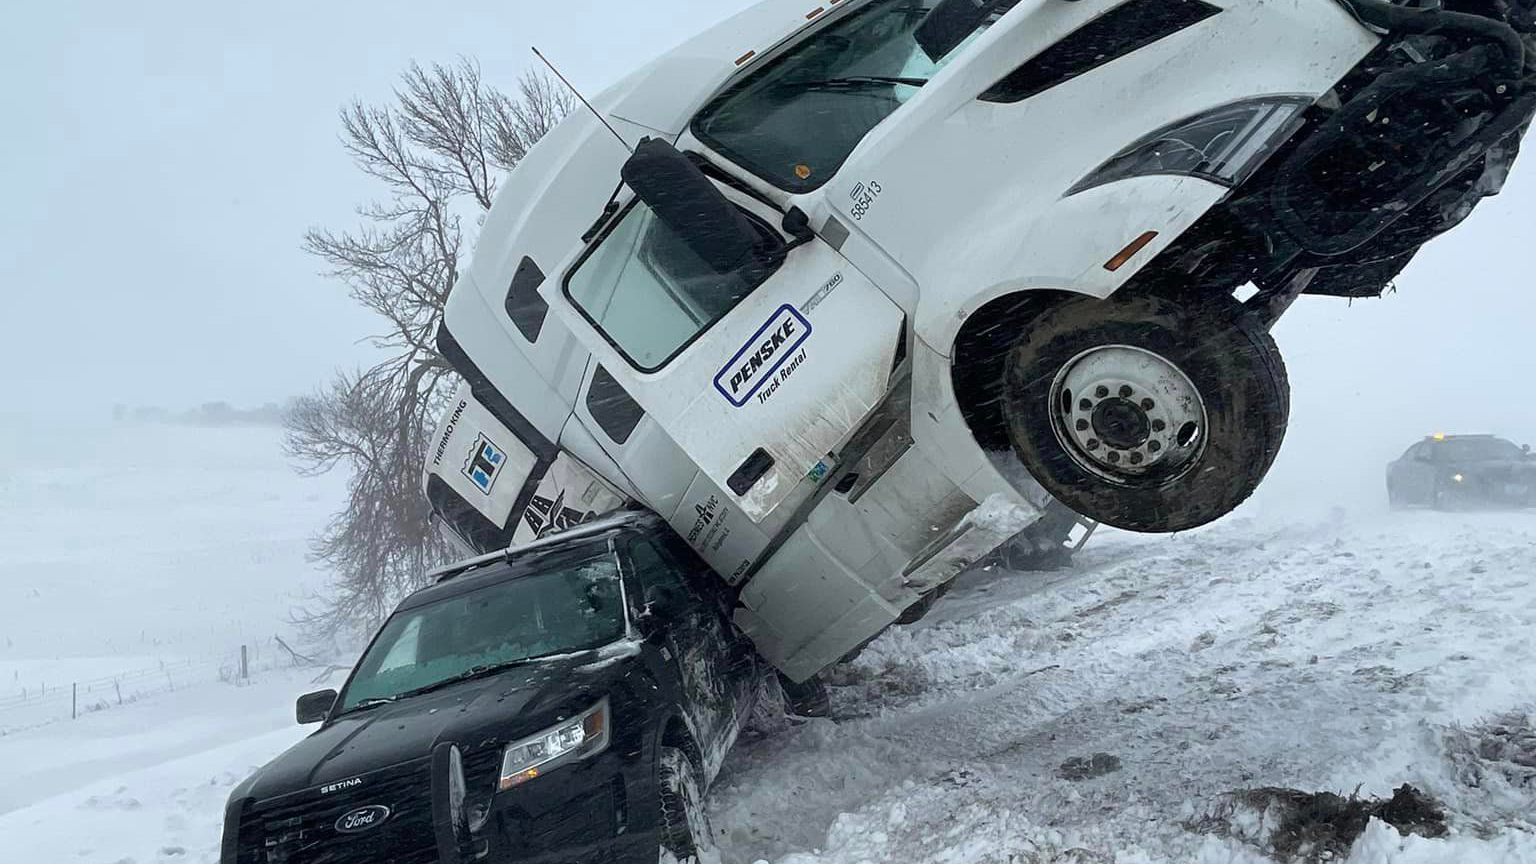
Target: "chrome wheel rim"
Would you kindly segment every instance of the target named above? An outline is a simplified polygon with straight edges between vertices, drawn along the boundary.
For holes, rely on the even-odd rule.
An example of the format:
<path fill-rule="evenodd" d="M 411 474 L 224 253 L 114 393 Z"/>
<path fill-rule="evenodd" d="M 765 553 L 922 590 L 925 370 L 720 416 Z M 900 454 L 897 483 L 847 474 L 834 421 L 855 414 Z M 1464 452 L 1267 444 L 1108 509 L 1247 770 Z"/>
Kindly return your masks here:
<path fill-rule="evenodd" d="M 1125 487 L 1159 487 L 1188 474 L 1205 452 L 1209 417 L 1200 391 L 1178 366 L 1155 352 L 1131 346 L 1110 345 L 1093 348 L 1074 357 L 1059 370 L 1050 389 L 1052 428 L 1058 442 L 1079 467 L 1112 484 Z"/>

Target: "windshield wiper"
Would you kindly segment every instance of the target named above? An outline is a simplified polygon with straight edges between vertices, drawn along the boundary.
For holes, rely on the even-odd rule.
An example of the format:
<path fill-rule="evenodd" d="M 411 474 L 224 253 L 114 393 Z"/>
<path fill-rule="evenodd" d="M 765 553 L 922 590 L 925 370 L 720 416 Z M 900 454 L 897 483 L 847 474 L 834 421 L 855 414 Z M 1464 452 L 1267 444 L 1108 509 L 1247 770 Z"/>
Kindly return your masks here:
<path fill-rule="evenodd" d="M 475 666 L 449 680 L 451 682 L 468 680 L 483 677 L 516 667 L 530 664 L 540 658 L 523 658 L 525 659 Z"/>
<path fill-rule="evenodd" d="M 529 664 L 540 658 L 527 658 L 520 660 L 475 666 L 449 678 L 428 685 L 404 692 L 388 700 L 393 701 L 425 694 L 465 681 L 488 676 L 512 668 Z"/>
<path fill-rule="evenodd" d="M 791 81 L 779 82 L 778 87 L 806 91 L 852 89 L 882 85 L 903 85 L 921 88 L 928 83 L 928 79 L 912 77 L 886 76 L 850 76 L 816 80 Z"/>
<path fill-rule="evenodd" d="M 395 702 L 400 697 L 384 697 L 382 698 L 371 698 L 363 700 L 349 708 L 335 715 L 336 716 L 342 716 Z"/>

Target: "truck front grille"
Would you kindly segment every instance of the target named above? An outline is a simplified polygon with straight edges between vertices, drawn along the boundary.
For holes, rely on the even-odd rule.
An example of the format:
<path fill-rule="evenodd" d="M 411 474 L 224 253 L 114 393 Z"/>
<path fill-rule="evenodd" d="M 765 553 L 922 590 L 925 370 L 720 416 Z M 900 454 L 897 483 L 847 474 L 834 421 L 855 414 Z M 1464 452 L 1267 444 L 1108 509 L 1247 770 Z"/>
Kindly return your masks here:
<path fill-rule="evenodd" d="M 314 790 L 254 804 L 248 808 L 240 822 L 240 864 L 373 864 L 386 861 L 395 864 L 433 864 L 438 860 L 431 811 L 431 780 L 428 760 L 366 774 L 357 787 L 324 795 Z M 387 807 L 390 814 L 374 827 L 352 833 L 338 831 L 338 822 L 349 813 L 371 807 Z"/>

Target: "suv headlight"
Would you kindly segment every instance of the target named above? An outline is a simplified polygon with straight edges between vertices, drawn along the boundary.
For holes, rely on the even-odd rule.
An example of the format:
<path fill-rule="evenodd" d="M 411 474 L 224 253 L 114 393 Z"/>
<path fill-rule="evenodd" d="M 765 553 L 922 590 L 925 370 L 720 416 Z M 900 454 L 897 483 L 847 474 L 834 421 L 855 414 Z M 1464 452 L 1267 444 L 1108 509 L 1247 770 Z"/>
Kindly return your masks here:
<path fill-rule="evenodd" d="M 608 700 L 604 699 L 579 715 L 508 746 L 504 752 L 498 790 L 504 791 L 540 776 L 562 764 L 590 757 L 606 749 L 610 739 L 610 713 Z"/>
<path fill-rule="evenodd" d="M 1245 182 L 1279 146 L 1289 139 L 1302 125 L 1304 112 L 1310 101 L 1295 96 L 1251 100 L 1227 105 L 1165 127 L 1126 148 L 1067 191 L 1069 196 L 1098 186 L 1138 176 L 1161 175 L 1195 176 L 1235 188 Z"/>

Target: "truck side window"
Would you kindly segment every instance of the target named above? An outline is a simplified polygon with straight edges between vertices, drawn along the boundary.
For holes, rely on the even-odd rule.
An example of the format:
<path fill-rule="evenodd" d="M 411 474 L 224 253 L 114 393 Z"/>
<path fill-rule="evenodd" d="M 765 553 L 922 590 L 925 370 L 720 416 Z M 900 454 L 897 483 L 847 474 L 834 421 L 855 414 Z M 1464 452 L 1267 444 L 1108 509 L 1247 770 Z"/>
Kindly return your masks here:
<path fill-rule="evenodd" d="M 607 435 L 617 444 L 625 444 L 644 415 L 644 410 L 605 368 L 598 364 L 588 393 L 587 406 L 593 418 Z"/>
<path fill-rule="evenodd" d="M 537 342 L 548 311 L 548 305 L 538 293 L 539 288 L 545 280 L 545 275 L 536 263 L 530 257 L 524 257 L 518 267 L 510 284 L 505 301 L 505 310 L 516 328 L 530 342 Z"/>
<path fill-rule="evenodd" d="M 566 278 L 565 293 L 581 313 L 637 368 L 645 372 L 657 371 L 761 284 L 771 272 L 771 263 L 756 261 L 733 273 L 717 273 L 647 207 L 635 202 Z M 772 230 L 752 219 L 753 225 L 770 237 Z"/>

